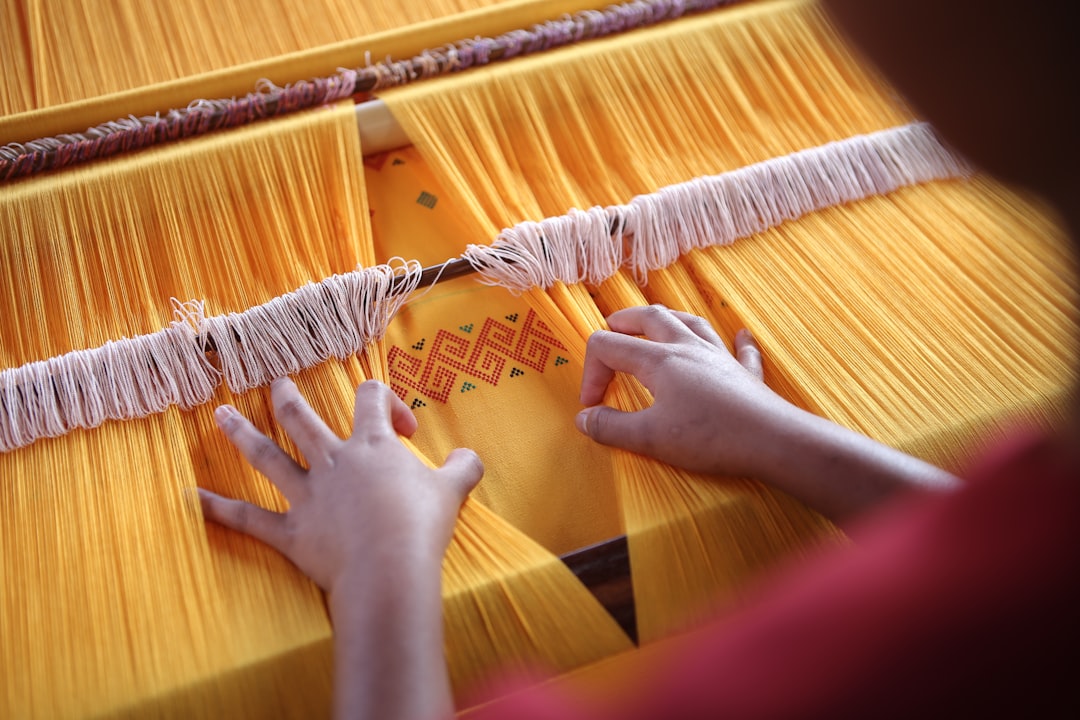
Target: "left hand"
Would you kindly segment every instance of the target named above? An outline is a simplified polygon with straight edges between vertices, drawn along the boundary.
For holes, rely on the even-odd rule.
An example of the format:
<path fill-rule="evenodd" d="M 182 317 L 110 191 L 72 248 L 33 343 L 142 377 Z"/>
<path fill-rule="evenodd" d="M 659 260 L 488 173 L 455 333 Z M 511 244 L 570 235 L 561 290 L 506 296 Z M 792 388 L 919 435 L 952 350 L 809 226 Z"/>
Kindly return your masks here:
<path fill-rule="evenodd" d="M 275 416 L 300 450 L 309 467 L 302 467 L 230 405 L 219 406 L 214 420 L 244 457 L 279 488 L 290 503 L 289 511 L 279 514 L 240 500 L 227 499 L 205 490 L 199 490 L 203 511 L 206 517 L 234 530 L 248 534 L 276 548 L 330 595 L 349 578 L 362 577 L 368 582 L 395 571 L 403 563 L 438 568 L 448 544 L 460 506 L 484 473 L 482 464 L 473 451 L 459 449 L 451 453 L 442 467 L 432 470 L 403 445 L 396 435 L 410 436 L 416 429 L 416 420 L 407 406 L 383 383 L 368 380 L 357 388 L 353 432 L 346 441 L 337 436 L 308 404 L 290 379 L 277 379 L 270 388 Z"/>

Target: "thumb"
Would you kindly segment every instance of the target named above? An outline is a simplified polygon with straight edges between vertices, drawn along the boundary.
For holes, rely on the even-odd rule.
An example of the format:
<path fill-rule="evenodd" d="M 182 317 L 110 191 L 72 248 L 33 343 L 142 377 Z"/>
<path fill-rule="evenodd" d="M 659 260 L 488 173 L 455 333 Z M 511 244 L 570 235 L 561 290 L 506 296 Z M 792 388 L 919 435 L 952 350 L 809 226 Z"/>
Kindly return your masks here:
<path fill-rule="evenodd" d="M 446 474 L 458 494 L 462 503 L 472 490 L 478 484 L 484 473 L 484 465 L 476 453 L 470 449 L 458 448 L 449 453 L 439 472 Z"/>
<path fill-rule="evenodd" d="M 579 431 L 601 444 L 613 446 L 641 453 L 645 449 L 640 438 L 641 433 L 639 412 L 625 412 L 603 405 L 583 409 L 576 417 L 575 423 Z"/>

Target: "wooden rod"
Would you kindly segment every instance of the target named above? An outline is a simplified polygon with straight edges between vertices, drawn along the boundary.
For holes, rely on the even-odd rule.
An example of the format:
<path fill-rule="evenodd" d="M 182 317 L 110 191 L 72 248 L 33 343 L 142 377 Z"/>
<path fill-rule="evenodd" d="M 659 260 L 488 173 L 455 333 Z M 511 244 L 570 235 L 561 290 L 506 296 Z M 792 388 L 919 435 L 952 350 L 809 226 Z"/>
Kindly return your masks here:
<path fill-rule="evenodd" d="M 565 554 L 560 559 L 590 591 L 633 641 L 637 645 L 636 613 L 631 578 L 631 570 L 627 536 L 623 535 L 612 539 Z"/>

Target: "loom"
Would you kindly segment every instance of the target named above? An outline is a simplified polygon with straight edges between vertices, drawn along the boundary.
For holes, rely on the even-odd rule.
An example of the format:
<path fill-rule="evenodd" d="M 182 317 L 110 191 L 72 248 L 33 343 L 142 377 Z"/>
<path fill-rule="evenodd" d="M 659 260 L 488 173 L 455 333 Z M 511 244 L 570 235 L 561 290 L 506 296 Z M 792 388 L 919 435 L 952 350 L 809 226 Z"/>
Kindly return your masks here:
<path fill-rule="evenodd" d="M 318 715 L 329 712 L 331 630 L 319 591 L 273 550 L 203 522 L 193 490 L 197 485 L 281 510 L 283 501 L 214 431 L 212 407 L 230 401 L 288 448 L 269 411 L 268 380 L 289 373 L 328 422 L 344 433 L 356 383 L 374 376 L 393 386 L 420 419 L 414 449 L 436 463 L 456 445 L 477 448 L 489 472 L 465 507 L 444 567 L 447 655 L 459 708 L 465 715 L 491 676 L 529 668 L 563 683 L 597 679 L 738 601 L 755 579 L 822 546 L 847 541 L 828 521 L 750 479 L 707 479 L 592 444 L 572 429 L 585 340 L 618 307 L 656 301 L 706 316 L 727 337 L 747 325 L 764 345 L 769 385 L 800 405 L 954 470 L 1014 422 L 1055 423 L 1067 389 L 1075 276 L 1058 223 L 1040 204 L 969 169 L 841 41 L 814 3 L 807 0 L 632 2 L 600 9 L 580 0 L 417 2 L 343 10 L 331 0 L 297 7 L 250 0 L 238 14 L 216 2 L 170 7 L 45 7 L 8 0 L 1 53 L 8 76 L 0 102 L 0 229 L 0 717 Z M 623 378 L 609 400 L 625 410 L 649 403 L 645 389 Z M 122 55 L 107 51 L 120 35 L 129 39 Z"/>

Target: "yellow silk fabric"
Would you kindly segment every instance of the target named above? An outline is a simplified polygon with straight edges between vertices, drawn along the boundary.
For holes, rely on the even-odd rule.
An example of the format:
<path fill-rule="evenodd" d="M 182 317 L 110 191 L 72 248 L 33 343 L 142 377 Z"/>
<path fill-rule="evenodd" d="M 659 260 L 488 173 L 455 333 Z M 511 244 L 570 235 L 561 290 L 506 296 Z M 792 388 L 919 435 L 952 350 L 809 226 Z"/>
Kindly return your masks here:
<path fill-rule="evenodd" d="M 961 467 L 978 432 L 995 431 L 1017 414 L 1042 424 L 1055 420 L 1068 378 L 1068 310 L 1077 285 L 1055 224 L 1038 207 L 983 179 L 919 187 L 817 214 L 727 247 L 694 253 L 638 288 L 621 275 L 599 288 L 563 287 L 519 297 L 459 280 L 417 297 L 391 326 L 388 341 L 358 359 L 328 363 L 299 375 L 300 388 L 339 433 L 350 427 L 352 388 L 369 376 L 397 384 L 422 421 L 416 444 L 435 463 L 457 444 L 479 447 L 489 474 L 465 510 L 444 568 L 448 660 L 459 695 L 496 667 L 542 664 L 559 673 L 627 649 L 627 639 L 551 554 L 625 530 L 629 532 L 642 637 L 652 640 L 694 621 L 719 593 L 728 598 L 760 571 L 835 534 L 821 518 L 750 481 L 692 478 L 637 457 L 592 446 L 570 428 L 586 337 L 614 308 L 652 300 L 706 314 L 726 334 L 749 325 L 765 348 L 768 382 L 799 404 L 951 467 Z M 0 366 L 7 367 L 161 328 L 170 320 L 170 297 L 206 299 L 209 314 L 246 309 L 310 281 L 397 255 L 437 262 L 511 224 L 596 204 L 619 203 L 660 186 L 908 121 L 912 115 L 849 54 L 810 2 L 753 3 L 619 38 L 385 94 L 418 149 L 363 162 L 348 104 L 0 187 Z M 328 709 L 330 629 L 319 592 L 273 550 L 203 522 L 191 491 L 198 485 L 281 509 L 282 498 L 245 464 L 212 426 L 212 404 L 229 401 L 293 451 L 273 421 L 265 388 L 234 397 L 224 387 L 208 406 L 84 430 L 0 456 L 0 716 L 51 717 L 133 714 L 312 717 Z M 18 83 L 4 83 L 0 141 L 20 140 L 251 89 L 258 76 L 282 83 L 357 64 L 356 50 L 398 54 L 529 24 L 524 19 L 570 3 L 510 2 L 487 12 L 436 22 L 322 48 L 323 36 L 297 39 L 294 45 L 218 47 L 199 59 L 193 39 L 218 9 L 202 4 L 188 14 L 116 4 L 120 28 L 176 23 L 166 35 L 187 47 L 173 63 L 113 56 L 93 31 L 71 47 L 37 38 L 94 23 L 44 27 L 41 4 L 6 2 L 0 54 Z M 439 333 L 467 371 L 445 361 L 422 382 Z M 648 401 L 640 387 L 621 381 L 611 400 L 629 408 Z M 491 365 L 470 364 L 484 326 L 492 333 Z M 264 12 L 278 43 L 295 24 Z M 517 348 L 530 312 L 540 339 Z M 139 52 L 158 52 L 143 36 Z"/>
<path fill-rule="evenodd" d="M 563 553 L 622 534 L 609 452 L 573 430 L 572 419 L 580 407 L 577 398 L 581 375 L 581 360 L 570 353 L 563 336 L 544 326 L 525 300 L 501 288 L 484 286 L 467 277 L 418 292 L 389 326 L 386 342 L 389 352 L 389 382 L 414 411 L 420 423 L 415 442 L 431 457 L 443 457 L 455 447 L 468 446 L 479 452 L 487 471 L 474 496 L 552 552 Z M 470 238 L 462 227 L 458 210 L 415 151 L 411 148 L 370 158 L 366 162 L 376 247 L 382 261 L 397 253 L 431 265 L 456 255 Z"/>

